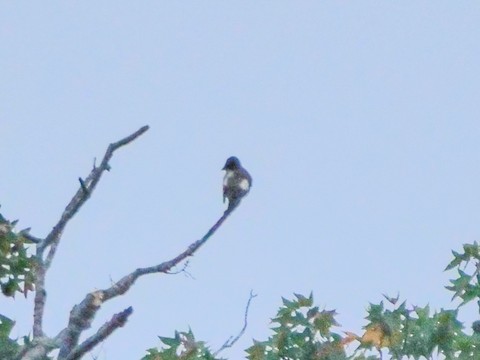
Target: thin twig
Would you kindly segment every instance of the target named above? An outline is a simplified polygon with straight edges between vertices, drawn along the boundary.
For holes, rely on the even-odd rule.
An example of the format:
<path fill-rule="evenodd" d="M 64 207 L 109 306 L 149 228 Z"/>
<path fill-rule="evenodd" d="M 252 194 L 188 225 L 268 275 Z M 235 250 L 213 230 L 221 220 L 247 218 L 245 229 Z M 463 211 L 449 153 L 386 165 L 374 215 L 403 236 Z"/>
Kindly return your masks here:
<path fill-rule="evenodd" d="M 252 293 L 254 292 L 251 289 L 250 293 L 245 310 L 244 317 L 244 324 L 241 330 L 237 336 L 233 338 L 233 336 L 226 340 L 224 344 L 215 352 L 213 354 L 214 358 L 215 357 L 222 351 L 233 346 L 242 336 L 247 328 L 248 322 L 247 323 L 249 309 L 252 299 L 258 295 Z"/>
<path fill-rule="evenodd" d="M 186 270 L 189 264 L 189 263 L 188 259 L 183 265 L 181 269 L 173 271 L 167 271 L 166 274 L 172 275 L 176 275 L 183 272 L 184 273 L 190 277 L 192 277 L 193 278 L 191 274 Z"/>
<path fill-rule="evenodd" d="M 83 184 L 71 200 L 62 214 L 61 218 L 44 240 L 39 247 L 42 251 L 48 246 L 59 241 L 64 229 L 68 222 L 78 211 L 81 207 L 88 199 L 91 194 L 100 180 L 102 175 L 105 170 L 109 171 L 110 167 L 109 162 L 112 157 L 114 152 L 121 147 L 126 145 L 133 141 L 149 129 L 149 126 L 144 126 L 132 134 L 120 140 L 109 145 L 103 158 L 100 166 L 93 168 L 90 173 L 83 182 Z M 54 255 L 55 249 L 52 245 L 48 257 L 53 257 Z M 83 189 L 87 189 L 88 196 L 84 196 L 86 191 Z"/>
<path fill-rule="evenodd" d="M 84 193 L 84 196 L 88 196 L 89 195 L 89 191 L 84 181 L 80 176 L 78 179 L 81 187 Z"/>
<path fill-rule="evenodd" d="M 63 212 L 60 219 L 46 237 L 38 243 L 36 250 L 36 258 L 37 262 L 35 286 L 34 314 L 33 335 L 34 338 L 43 336 L 43 326 L 42 326 L 44 310 L 46 300 L 45 281 L 45 275 L 52 262 L 54 257 L 63 232 L 67 224 L 89 198 L 99 181 L 104 171 L 110 169 L 109 161 L 117 149 L 133 141 L 149 129 L 149 126 L 144 126 L 130 135 L 116 142 L 110 144 L 107 149 L 100 166 L 93 168 L 88 176 L 80 183 L 80 187 Z M 46 259 L 44 257 L 44 251 L 49 246 L 49 250 Z"/>

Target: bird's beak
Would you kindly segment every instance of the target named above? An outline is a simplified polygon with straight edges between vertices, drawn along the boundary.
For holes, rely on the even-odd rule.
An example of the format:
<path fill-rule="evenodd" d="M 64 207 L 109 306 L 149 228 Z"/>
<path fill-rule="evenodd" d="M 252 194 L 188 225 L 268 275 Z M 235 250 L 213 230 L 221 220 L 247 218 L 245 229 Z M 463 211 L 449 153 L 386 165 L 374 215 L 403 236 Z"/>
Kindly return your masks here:
<path fill-rule="evenodd" d="M 222 170 L 226 170 L 226 165 L 221 169 Z"/>

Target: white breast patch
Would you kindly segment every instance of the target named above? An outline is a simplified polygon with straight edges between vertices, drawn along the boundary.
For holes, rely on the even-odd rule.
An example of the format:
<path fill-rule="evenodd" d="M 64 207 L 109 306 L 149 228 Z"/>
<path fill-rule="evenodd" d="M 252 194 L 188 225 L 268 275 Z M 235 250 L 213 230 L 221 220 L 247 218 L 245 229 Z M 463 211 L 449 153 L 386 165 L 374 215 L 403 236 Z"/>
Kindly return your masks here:
<path fill-rule="evenodd" d="M 247 179 L 243 179 L 239 184 L 239 186 L 242 190 L 246 191 L 249 190 L 249 183 Z"/>
<path fill-rule="evenodd" d="M 223 184 L 224 186 L 228 186 L 231 178 L 234 177 L 234 172 L 230 170 L 227 170 L 225 175 L 224 178 Z"/>

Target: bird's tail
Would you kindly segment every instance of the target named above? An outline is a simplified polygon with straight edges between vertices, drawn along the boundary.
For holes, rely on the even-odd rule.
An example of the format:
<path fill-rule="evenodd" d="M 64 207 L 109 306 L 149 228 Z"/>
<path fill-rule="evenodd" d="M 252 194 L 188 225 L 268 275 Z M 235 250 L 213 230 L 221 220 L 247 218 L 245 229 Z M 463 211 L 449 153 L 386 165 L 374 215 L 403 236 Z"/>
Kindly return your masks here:
<path fill-rule="evenodd" d="M 227 212 L 229 213 L 231 212 L 240 204 L 241 198 L 236 198 L 238 199 L 233 199 L 229 200 L 229 203 L 227 208 L 225 212 L 226 214 Z"/>

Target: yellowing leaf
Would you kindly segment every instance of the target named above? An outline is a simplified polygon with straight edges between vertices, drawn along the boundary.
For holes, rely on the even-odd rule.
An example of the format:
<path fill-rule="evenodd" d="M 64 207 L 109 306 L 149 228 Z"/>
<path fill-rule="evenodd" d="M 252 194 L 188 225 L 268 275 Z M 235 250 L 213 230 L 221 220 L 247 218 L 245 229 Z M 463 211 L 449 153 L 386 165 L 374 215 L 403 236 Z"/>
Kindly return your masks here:
<path fill-rule="evenodd" d="M 350 332 L 345 332 L 345 336 L 346 335 L 341 341 L 341 345 L 343 346 L 347 345 L 356 340 L 360 341 L 361 340 L 359 336 L 354 333 Z"/>

